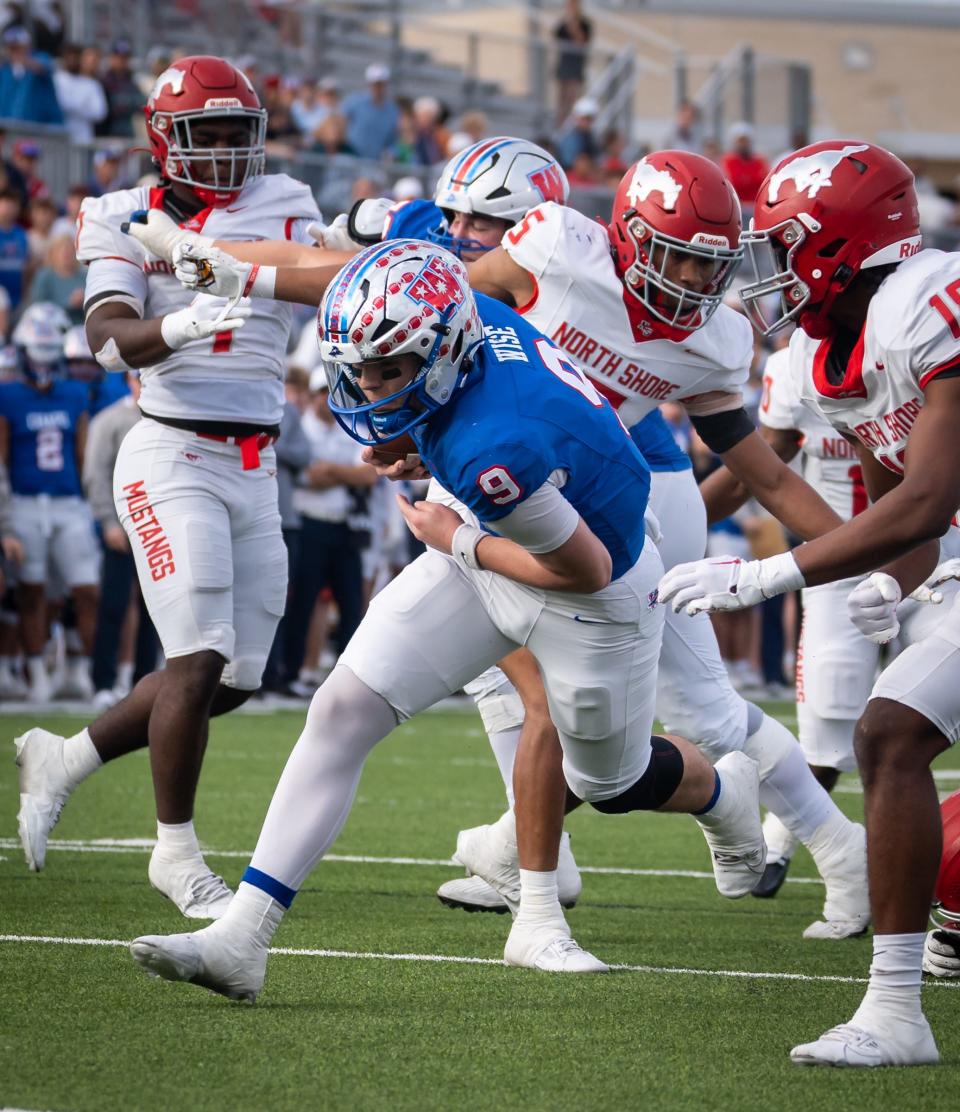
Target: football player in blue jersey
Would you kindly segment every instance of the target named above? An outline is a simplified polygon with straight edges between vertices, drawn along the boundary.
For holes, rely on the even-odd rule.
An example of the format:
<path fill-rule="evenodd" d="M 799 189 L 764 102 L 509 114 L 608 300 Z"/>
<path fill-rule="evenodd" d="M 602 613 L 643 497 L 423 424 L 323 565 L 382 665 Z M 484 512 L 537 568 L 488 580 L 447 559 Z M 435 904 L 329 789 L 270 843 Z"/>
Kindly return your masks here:
<path fill-rule="evenodd" d="M 362 624 L 311 704 L 306 724 L 278 784 L 253 857 L 227 913 L 209 928 L 190 934 L 140 937 L 130 945 L 135 962 L 152 974 L 202 985 L 232 998 L 255 999 L 264 979 L 268 944 L 307 874 L 333 843 L 349 811 L 366 755 L 399 723 L 448 695 L 521 644 L 528 647 L 538 662 L 563 749 L 570 808 L 585 800 L 606 814 L 652 809 L 695 813 L 713 851 L 718 885 L 730 895 L 749 892 L 763 863 L 756 764 L 737 752 L 721 759 L 715 768 L 683 739 L 651 736 L 662 619 L 655 600 L 661 558 L 644 530 L 650 472 L 610 406 L 554 345 L 508 308 L 471 292 L 464 266 L 450 253 L 420 241 L 399 240 L 370 247 L 341 269 L 329 287 L 317 319 L 321 351 L 336 417 L 355 439 L 375 447 L 408 435 L 453 503 L 399 501 L 407 523 L 429 549 L 375 597 Z M 576 972 L 603 972 L 607 967 L 575 943 L 558 904 L 556 866 L 538 859 L 541 820 L 518 791 L 515 810 L 501 819 L 501 836 L 518 847 L 521 883 L 519 908 L 504 952 L 507 963 Z"/>
<path fill-rule="evenodd" d="M 37 302 L 25 311 L 12 335 L 21 377 L 16 381 L 0 384 L 0 452 L 9 473 L 12 496 L 11 513 L 12 530 L 23 546 L 18 590 L 21 625 L 31 701 L 46 702 L 53 692 L 42 654 L 47 637 L 46 586 L 51 573 L 68 588 L 73 599 L 83 655 L 70 657 L 70 686 L 80 692 L 92 694 L 89 663 L 95 629 L 98 588 L 98 556 L 92 517 L 82 494 L 80 475 L 88 418 L 86 388 L 63 377 L 63 337 L 70 323 L 57 305 Z"/>

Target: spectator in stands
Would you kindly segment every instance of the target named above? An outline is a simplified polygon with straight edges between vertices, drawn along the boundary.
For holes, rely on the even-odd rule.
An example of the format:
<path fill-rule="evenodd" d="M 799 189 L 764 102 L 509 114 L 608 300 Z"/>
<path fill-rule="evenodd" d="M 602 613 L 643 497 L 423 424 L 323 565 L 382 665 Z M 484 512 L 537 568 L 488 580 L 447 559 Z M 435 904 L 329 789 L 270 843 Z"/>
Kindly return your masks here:
<path fill-rule="evenodd" d="M 557 43 L 557 61 L 555 75 L 557 82 L 557 125 L 562 125 L 575 102 L 583 93 L 588 48 L 592 35 L 592 22 L 583 15 L 579 0 L 567 0 L 563 19 L 554 28 L 553 36 Z"/>
<path fill-rule="evenodd" d="M 724 174 L 728 177 L 744 208 L 751 212 L 759 189 L 768 171 L 768 165 L 765 159 L 754 152 L 754 128 L 748 123 L 741 121 L 731 126 L 728 138 L 730 148 L 723 156 L 720 164 Z"/>
<path fill-rule="evenodd" d="M 616 188 L 628 167 L 628 163 L 624 156 L 626 145 L 626 139 L 618 129 L 610 128 L 604 134 L 601 141 L 600 172 L 603 183 L 612 188 Z"/>
<path fill-rule="evenodd" d="M 42 155 L 42 148 L 36 141 L 28 139 L 20 139 L 13 145 L 11 156 L 11 162 L 23 181 L 28 203 L 35 199 L 49 196 L 50 190 L 46 182 L 37 174 L 38 162 Z"/>
<path fill-rule="evenodd" d="M 267 113 L 267 152 L 282 156 L 293 156 L 301 134 L 293 121 L 292 110 L 295 90 L 278 75 L 272 74 L 264 78 L 264 94 L 261 102 Z"/>
<path fill-rule="evenodd" d="M 340 100 L 339 85 L 335 78 L 324 78 L 319 85 L 319 103 L 325 108 L 325 114 L 310 136 L 313 151 L 332 154 L 341 152 L 345 149 L 346 123 Z"/>
<path fill-rule="evenodd" d="M 16 192 L 8 188 L 0 190 L 0 284 L 8 294 L 11 308 L 15 310 L 20 304 L 29 276 L 29 244 L 25 230 L 18 222 L 21 210 L 20 198 Z"/>
<path fill-rule="evenodd" d="M 424 189 L 422 181 L 415 176 L 409 175 L 400 178 L 395 182 L 391 190 L 391 196 L 396 201 L 404 201 L 421 199 L 424 195 Z"/>
<path fill-rule="evenodd" d="M 3 33 L 2 42 L 7 56 L 0 66 L 0 117 L 54 125 L 62 124 L 64 120 L 59 101 L 52 59 L 45 53 L 31 51 L 31 36 L 23 27 L 11 27 Z"/>
<path fill-rule="evenodd" d="M 69 187 L 65 201 L 65 210 L 63 215 L 57 218 L 50 232 L 51 236 L 68 235 L 75 239 L 76 233 L 76 226 L 79 215 L 80 208 L 84 199 L 89 195 L 89 189 L 87 185 L 82 183 L 76 183 Z"/>
<path fill-rule="evenodd" d="M 77 261 L 73 239 L 68 236 L 60 236 L 51 240 L 44 265 L 36 272 L 30 287 L 30 302 L 48 302 L 60 306 L 68 315 L 73 326 L 83 324 L 83 305 L 85 278 L 84 269 Z"/>
<path fill-rule="evenodd" d="M 35 49 L 54 57 L 60 54 L 64 40 L 65 26 L 64 5 L 58 0 L 28 0 L 28 4 Z"/>
<path fill-rule="evenodd" d="M 19 194 L 23 207 L 27 204 L 28 199 L 26 182 L 23 176 L 10 159 L 3 156 L 3 147 L 7 138 L 7 131 L 0 126 L 0 187 L 6 186 L 13 189 Z"/>
<path fill-rule="evenodd" d="M 459 121 L 457 131 L 467 135 L 469 141 L 465 146 L 478 142 L 489 134 L 489 122 L 487 116 L 480 110 L 471 110 L 463 113 Z"/>
<path fill-rule="evenodd" d="M 128 538 L 117 517 L 113 496 L 113 474 L 120 443 L 141 416 L 137 406 L 140 384 L 138 371 L 131 371 L 127 376 L 130 393 L 96 415 L 90 422 L 84 456 L 83 483 L 92 513 L 99 527 L 102 552 L 101 587 L 92 660 L 92 673 L 95 705 L 102 710 L 116 702 L 125 688 L 155 668 L 158 650 L 157 637 L 140 593 Z M 135 666 L 118 691 L 118 660 L 122 631 L 132 596 L 140 603 Z"/>
<path fill-rule="evenodd" d="M 673 128 L 666 138 L 664 145 L 665 149 L 674 149 L 690 151 L 696 153 L 703 153 L 703 128 L 700 108 L 693 102 L 687 99 L 682 99 L 676 110 Z"/>
<path fill-rule="evenodd" d="M 415 161 L 421 165 L 432 166 L 446 159 L 449 133 L 442 123 L 443 110 L 440 102 L 437 98 L 428 95 L 419 97 L 413 102 L 412 111 L 415 132 L 414 149 Z"/>
<path fill-rule="evenodd" d="M 84 51 L 80 45 L 71 43 L 64 46 L 59 67 L 54 75 L 56 92 L 71 141 L 78 144 L 90 143 L 94 137 L 94 125 L 105 119 L 108 109 L 106 94 L 99 80 L 83 72 L 81 67 Z"/>
<path fill-rule="evenodd" d="M 581 97 L 574 105 L 572 111 L 572 123 L 559 138 L 557 145 L 558 158 L 565 170 L 569 170 L 581 154 L 589 155 L 591 159 L 597 159 L 600 153 L 599 146 L 593 130 L 595 120 L 599 112 L 599 106 L 596 100 L 591 97 Z"/>
<path fill-rule="evenodd" d="M 294 366 L 288 370 L 285 385 L 285 399 L 279 437 L 276 444 L 278 499 L 282 525 L 282 533 L 288 556 L 288 583 L 292 586 L 298 572 L 302 521 L 294 505 L 294 491 L 299 475 L 311 462 L 311 444 L 302 426 L 302 414 L 309 402 L 309 374 L 301 368 Z M 263 688 L 280 692 L 286 686 L 285 679 L 289 671 L 284 654 L 287 635 L 287 617 L 293 592 L 289 591 L 284 616 L 278 625 L 263 677 Z M 310 332 L 315 333 L 315 324 L 311 323 Z"/>
<path fill-rule="evenodd" d="M 352 94 L 344 99 L 343 112 L 347 122 L 346 142 L 351 151 L 359 157 L 378 160 L 388 151 L 396 140 L 399 120 L 399 110 L 395 100 L 388 93 L 390 71 L 388 67 L 379 63 L 373 63 L 366 68 L 365 77 L 368 87 L 366 91 Z"/>
<path fill-rule="evenodd" d="M 348 520 L 351 514 L 351 488 L 370 489 L 378 479 L 372 468 L 361 461 L 360 446 L 340 428 L 329 409 L 325 372 L 319 368 L 311 377 L 311 403 L 303 418 L 303 428 L 310 442 L 312 462 L 300 476 L 300 485 L 294 495 L 294 506 L 302 517 L 301 550 L 297 575 L 294 580 L 285 655 L 289 682 L 295 682 L 303 660 L 308 630 L 316 599 L 322 590 L 330 587 L 340 613 L 338 642 L 341 650 L 353 634 L 362 616 L 363 580 L 360 548 Z"/>
<path fill-rule="evenodd" d="M 567 168 L 567 176 L 571 188 L 595 188 L 601 184 L 601 171 L 596 159 L 586 151 L 582 151 L 577 154 L 572 164 Z"/>
<path fill-rule="evenodd" d="M 96 151 L 93 160 L 92 173 L 87 195 L 97 197 L 118 190 L 126 188 L 129 183 L 125 181 L 122 166 L 122 153 L 117 150 L 104 148 Z"/>
<path fill-rule="evenodd" d="M 51 197 L 39 197 L 30 202 L 28 209 L 27 232 L 31 266 L 38 267 L 43 265 L 52 237 L 52 230 L 57 219 L 57 208 Z"/>
<path fill-rule="evenodd" d="M 133 138 L 135 134 L 135 120 L 139 120 L 142 114 L 143 97 L 135 80 L 131 66 L 131 45 L 126 39 L 118 39 L 111 46 L 101 80 L 107 98 L 108 110 L 106 118 L 97 125 L 97 134 L 122 138 Z"/>
<path fill-rule="evenodd" d="M 290 108 L 291 117 L 303 140 L 305 146 L 309 146 L 312 142 L 313 134 L 329 113 L 329 108 L 321 101 L 319 81 L 309 76 L 302 79 Z"/>

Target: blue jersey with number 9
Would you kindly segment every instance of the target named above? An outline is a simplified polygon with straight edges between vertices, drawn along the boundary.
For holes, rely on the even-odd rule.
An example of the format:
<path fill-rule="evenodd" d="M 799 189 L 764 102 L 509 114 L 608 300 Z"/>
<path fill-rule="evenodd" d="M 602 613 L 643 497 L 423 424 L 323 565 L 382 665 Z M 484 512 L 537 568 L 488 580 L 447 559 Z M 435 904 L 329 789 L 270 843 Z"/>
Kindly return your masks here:
<path fill-rule="evenodd" d="M 76 454 L 76 432 L 81 415 L 87 411 L 87 389 L 84 383 L 56 379 L 48 391 L 42 392 L 22 382 L 0 383 L 0 416 L 7 421 L 9 432 L 9 468 L 12 493 L 22 495 L 78 496 L 82 493 Z"/>
<path fill-rule="evenodd" d="M 441 485 L 491 527 L 551 478 L 610 553 L 614 580 L 629 570 L 639 558 L 644 542 L 644 516 L 651 482 L 648 467 L 609 403 L 601 397 L 575 364 L 517 313 L 498 302 L 477 293 L 476 299 L 485 334 L 465 384 L 449 403 L 412 433 L 424 461 Z"/>

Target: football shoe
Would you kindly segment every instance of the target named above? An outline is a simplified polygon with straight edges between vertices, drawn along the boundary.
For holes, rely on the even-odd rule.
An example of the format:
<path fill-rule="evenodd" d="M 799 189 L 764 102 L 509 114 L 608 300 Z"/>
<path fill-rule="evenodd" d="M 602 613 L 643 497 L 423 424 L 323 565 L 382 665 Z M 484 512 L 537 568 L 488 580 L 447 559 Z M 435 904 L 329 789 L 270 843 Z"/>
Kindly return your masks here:
<path fill-rule="evenodd" d="M 44 866 L 49 834 L 59 819 L 63 807 L 73 788 L 63 760 L 63 750 L 66 739 L 41 728 L 34 728 L 15 739 L 16 755 L 15 762 L 19 768 L 20 808 L 18 814 L 19 835 L 29 870 L 39 872 Z"/>
<path fill-rule="evenodd" d="M 151 885 L 172 901 L 185 917 L 195 919 L 219 919 L 225 912 L 233 896 L 232 892 L 220 876 L 213 873 L 199 853 L 185 858 L 177 858 L 157 845 L 152 852 L 148 869 L 148 875 Z"/>
<path fill-rule="evenodd" d="M 529 968 L 545 972 L 566 973 L 609 973 L 609 966 L 582 948 L 571 936 L 568 926 L 562 919 L 554 923 L 525 923 L 521 917 L 514 921 L 504 949 L 504 962 L 509 966 Z"/>
<path fill-rule="evenodd" d="M 130 952 L 135 963 L 149 975 L 169 980 L 192 983 L 229 998 L 254 1003 L 264 981 L 268 949 L 255 938 L 229 929 L 216 929 L 220 924 L 192 933 L 139 937 L 130 944 Z"/>
<path fill-rule="evenodd" d="M 913 1020 L 897 1022 L 895 1033 L 875 1033 L 852 1023 L 842 1024 L 828 1031 L 816 1041 L 794 1047 L 790 1055 L 792 1061 L 797 1065 L 863 1068 L 936 1064 L 939 1060 L 939 1052 L 926 1018 L 921 1015 Z"/>
<path fill-rule="evenodd" d="M 720 894 L 732 899 L 743 897 L 752 890 L 764 872 L 766 853 L 759 814 L 759 765 L 742 752 L 732 752 L 721 758 L 715 766 L 721 778 L 721 790 L 718 800 L 709 813 L 695 817 L 703 832 L 710 849 L 716 885 Z"/>

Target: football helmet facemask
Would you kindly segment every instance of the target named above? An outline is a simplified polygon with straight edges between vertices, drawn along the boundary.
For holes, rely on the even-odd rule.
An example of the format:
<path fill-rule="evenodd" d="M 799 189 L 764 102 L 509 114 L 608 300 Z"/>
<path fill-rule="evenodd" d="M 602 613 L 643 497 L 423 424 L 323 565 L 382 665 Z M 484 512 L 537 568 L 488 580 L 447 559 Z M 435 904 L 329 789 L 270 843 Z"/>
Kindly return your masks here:
<path fill-rule="evenodd" d="M 834 302 L 861 270 L 897 263 L 921 250 L 918 204 L 912 171 L 898 158 L 881 147 L 865 142 L 832 140 L 803 147 L 781 161 L 769 174 L 759 190 L 751 226 L 741 235 L 754 278 L 739 291 L 747 316 L 762 335 L 767 335 L 794 321 L 812 338 L 825 338 L 834 331 L 829 315 Z M 777 300 L 781 310 L 771 318 L 764 309 Z"/>
<path fill-rule="evenodd" d="M 204 204 L 220 207 L 232 203 L 250 178 L 263 173 L 265 161 L 266 114 L 250 81 L 243 73 L 224 59 L 201 55 L 181 59 L 171 64 L 157 79 L 145 106 L 146 128 L 154 161 L 163 177 L 170 181 L 187 184 Z M 247 139 L 235 145 L 222 145 L 201 135 L 204 145 L 197 143 L 195 135 L 198 125 L 219 121 L 234 141 L 233 132 L 246 134 Z"/>
<path fill-rule="evenodd" d="M 670 150 L 651 153 L 629 168 L 617 188 L 609 231 L 617 268 L 625 288 L 656 319 L 685 333 L 701 327 L 720 305 L 742 259 L 740 204 L 733 188 L 713 161 L 691 152 Z M 699 264 L 698 271 L 709 279 L 701 290 L 692 288 L 673 276 L 677 263 L 691 257 Z"/>

